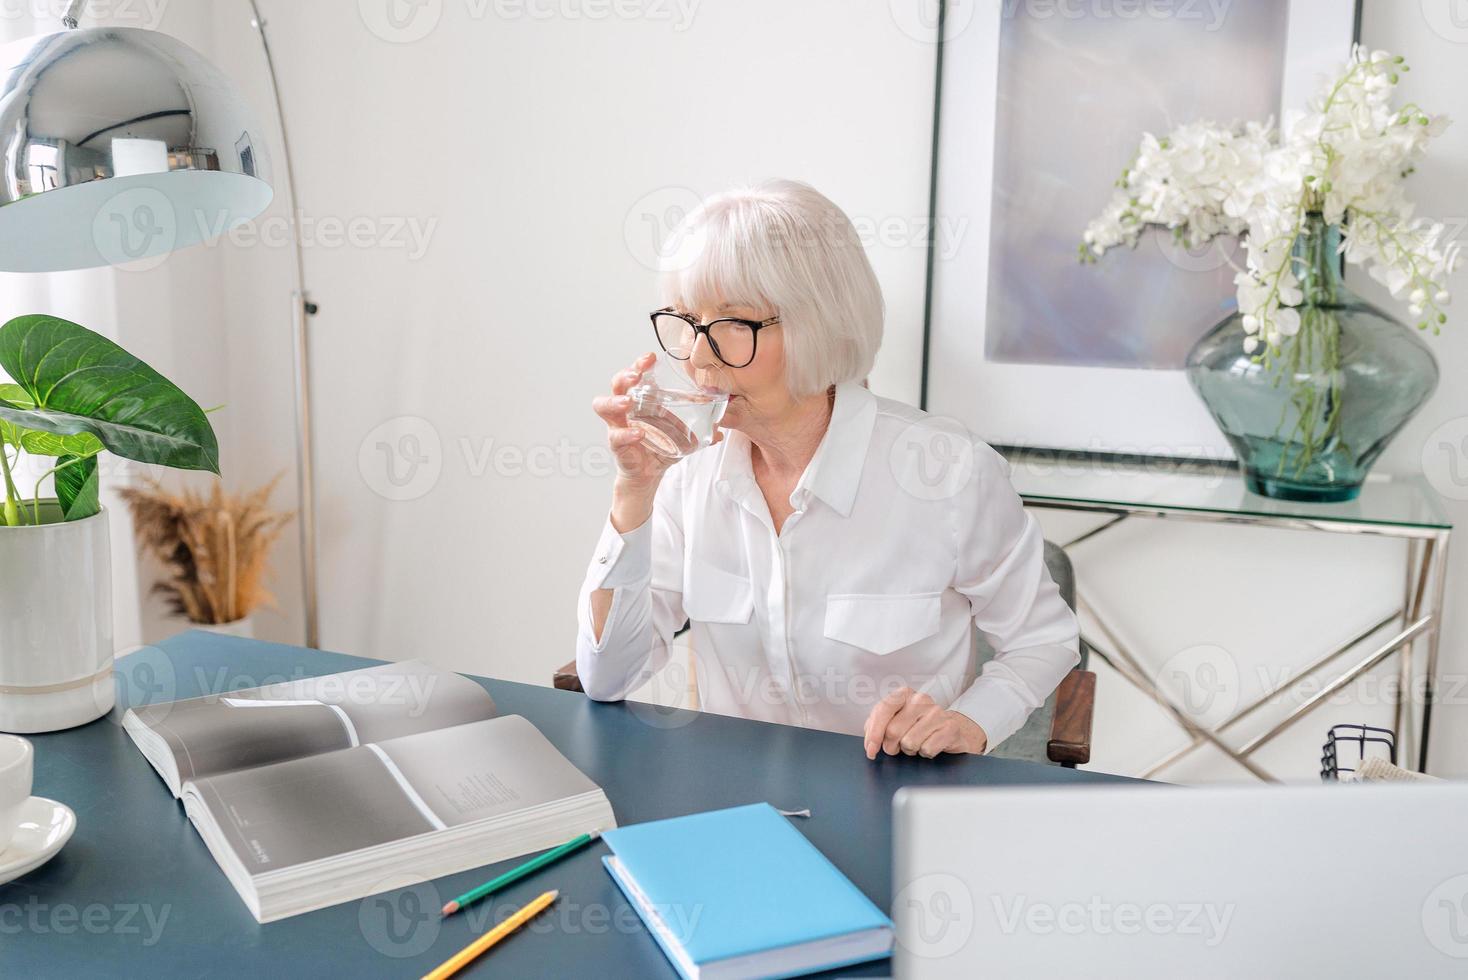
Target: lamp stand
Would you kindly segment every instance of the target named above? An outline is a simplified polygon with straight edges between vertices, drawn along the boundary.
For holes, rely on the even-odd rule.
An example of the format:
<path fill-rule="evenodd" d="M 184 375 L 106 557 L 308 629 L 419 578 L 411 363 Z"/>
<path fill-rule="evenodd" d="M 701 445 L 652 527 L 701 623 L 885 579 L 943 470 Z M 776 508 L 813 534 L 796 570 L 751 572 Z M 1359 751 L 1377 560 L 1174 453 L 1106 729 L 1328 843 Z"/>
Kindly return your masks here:
<path fill-rule="evenodd" d="M 311 299 L 305 284 L 304 254 L 296 212 L 296 184 L 287 123 L 264 17 L 256 0 L 248 0 L 252 13 L 252 27 L 257 31 L 264 56 L 280 128 L 285 180 L 285 193 L 294 252 L 294 286 L 291 296 L 296 436 L 301 564 L 306 647 L 319 647 L 314 474 L 312 439 L 313 432 L 310 395 L 309 320 L 320 309 Z"/>

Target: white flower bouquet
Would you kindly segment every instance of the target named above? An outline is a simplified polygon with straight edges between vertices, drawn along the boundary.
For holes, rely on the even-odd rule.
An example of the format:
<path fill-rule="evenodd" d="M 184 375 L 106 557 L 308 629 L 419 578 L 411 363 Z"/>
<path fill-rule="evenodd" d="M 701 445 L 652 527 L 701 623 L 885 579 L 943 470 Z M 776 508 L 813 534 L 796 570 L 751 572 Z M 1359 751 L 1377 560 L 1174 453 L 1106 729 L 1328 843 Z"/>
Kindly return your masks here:
<path fill-rule="evenodd" d="M 1145 133 L 1135 158 L 1116 183 L 1117 190 L 1103 211 L 1084 231 L 1079 257 L 1091 262 L 1119 243 L 1134 246 L 1147 226 L 1167 227 L 1187 248 L 1198 248 L 1225 235 L 1241 238 L 1246 250 L 1246 268 L 1235 265 L 1238 306 L 1243 316 L 1244 350 L 1265 363 L 1280 353 L 1282 343 L 1302 330 L 1301 304 L 1308 309 L 1296 243 L 1313 218 L 1341 229 L 1340 248 L 1347 262 L 1362 267 L 1396 297 L 1407 294 L 1408 308 L 1420 329 L 1438 331 L 1450 297 L 1445 281 L 1459 259 L 1459 246 L 1446 239 L 1444 224 L 1416 216 L 1403 184 L 1431 141 L 1449 122 L 1413 104 L 1393 106 L 1394 87 L 1408 67 L 1402 57 L 1359 47 L 1304 111 L 1287 113 L 1279 130 L 1271 122 L 1226 126 L 1204 121 L 1182 125 L 1163 138 Z"/>

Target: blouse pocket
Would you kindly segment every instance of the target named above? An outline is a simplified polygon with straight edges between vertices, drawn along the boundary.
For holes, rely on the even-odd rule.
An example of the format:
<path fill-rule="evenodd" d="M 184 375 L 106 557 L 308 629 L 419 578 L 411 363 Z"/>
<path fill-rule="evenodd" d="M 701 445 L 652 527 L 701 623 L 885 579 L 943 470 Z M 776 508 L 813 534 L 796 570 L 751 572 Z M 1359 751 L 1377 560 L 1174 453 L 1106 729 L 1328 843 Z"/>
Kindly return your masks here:
<path fill-rule="evenodd" d="M 683 602 L 684 610 L 691 621 L 709 623 L 744 624 L 750 621 L 753 608 L 753 590 L 749 579 L 698 559 L 690 559 L 685 571 Z"/>
<path fill-rule="evenodd" d="M 878 655 L 885 655 L 936 634 L 940 628 L 941 592 L 904 595 L 832 595 L 827 598 L 824 623 L 824 636 Z"/>

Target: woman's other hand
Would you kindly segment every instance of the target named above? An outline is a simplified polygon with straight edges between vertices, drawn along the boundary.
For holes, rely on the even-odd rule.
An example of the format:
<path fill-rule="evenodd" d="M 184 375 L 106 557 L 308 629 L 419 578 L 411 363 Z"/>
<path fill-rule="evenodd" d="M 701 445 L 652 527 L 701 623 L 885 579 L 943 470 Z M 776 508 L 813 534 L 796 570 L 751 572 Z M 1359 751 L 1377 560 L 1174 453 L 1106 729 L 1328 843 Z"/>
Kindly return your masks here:
<path fill-rule="evenodd" d="M 963 753 L 982 754 L 987 746 L 987 736 L 982 727 L 964 714 L 939 707 L 929 695 L 904 687 L 883 698 L 871 711 L 864 727 L 864 748 L 869 759 L 875 759 L 878 753 L 916 755 L 931 758 L 944 753 Z"/>
<path fill-rule="evenodd" d="M 650 515 L 656 491 L 663 474 L 672 462 L 651 451 L 645 444 L 646 435 L 642 430 L 629 424 L 627 414 L 631 406 L 631 398 L 627 393 L 655 363 L 656 355 L 650 352 L 641 356 L 628 368 L 613 376 L 610 395 L 594 398 L 592 407 L 608 426 L 608 444 L 614 454 L 618 469 L 613 495 L 612 524 L 620 534 L 640 527 Z"/>

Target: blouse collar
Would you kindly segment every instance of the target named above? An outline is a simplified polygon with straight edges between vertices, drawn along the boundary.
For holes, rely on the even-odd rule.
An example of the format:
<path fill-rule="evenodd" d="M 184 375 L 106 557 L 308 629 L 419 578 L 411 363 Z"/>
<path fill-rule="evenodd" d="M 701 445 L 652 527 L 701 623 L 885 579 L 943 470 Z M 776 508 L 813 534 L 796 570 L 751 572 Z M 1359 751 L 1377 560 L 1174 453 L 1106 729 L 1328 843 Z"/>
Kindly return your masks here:
<path fill-rule="evenodd" d="M 850 515 L 866 460 L 877 413 L 876 397 L 858 381 L 838 383 L 828 426 L 816 451 L 791 495 L 791 506 L 802 510 L 812 494 L 845 517 Z M 751 466 L 749 437 L 737 430 L 727 430 L 715 484 L 724 493 L 737 499 L 756 489 Z"/>

